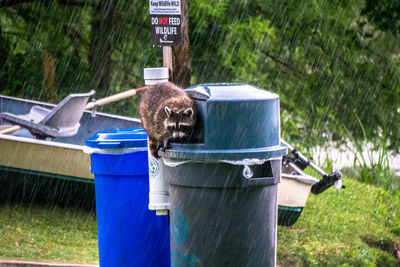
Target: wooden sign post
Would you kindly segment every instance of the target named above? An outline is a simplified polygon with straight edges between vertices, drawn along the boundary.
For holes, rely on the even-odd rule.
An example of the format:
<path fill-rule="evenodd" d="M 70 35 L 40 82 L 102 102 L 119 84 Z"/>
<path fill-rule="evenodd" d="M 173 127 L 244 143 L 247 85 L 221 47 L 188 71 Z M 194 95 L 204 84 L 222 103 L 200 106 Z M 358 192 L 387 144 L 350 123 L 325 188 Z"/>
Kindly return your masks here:
<path fill-rule="evenodd" d="M 190 67 L 188 25 L 188 0 L 165 0 L 161 1 L 155 0 L 149 0 L 150 8 L 152 43 L 155 45 L 159 45 L 163 46 L 163 66 L 170 69 L 170 81 L 184 88 L 190 87 Z"/>

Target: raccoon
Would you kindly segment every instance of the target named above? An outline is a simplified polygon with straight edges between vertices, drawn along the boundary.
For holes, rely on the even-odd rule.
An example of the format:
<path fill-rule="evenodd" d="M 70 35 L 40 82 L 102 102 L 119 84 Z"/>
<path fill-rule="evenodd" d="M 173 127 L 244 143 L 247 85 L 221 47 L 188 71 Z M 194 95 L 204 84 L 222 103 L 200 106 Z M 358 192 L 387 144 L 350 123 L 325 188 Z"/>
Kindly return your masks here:
<path fill-rule="evenodd" d="M 146 89 L 141 99 L 139 106 L 139 114 L 143 128 L 144 128 L 148 135 L 150 152 L 154 157 L 159 158 L 158 151 L 161 147 L 164 151 L 168 147 L 170 141 L 181 142 L 187 141 L 193 132 L 196 121 L 196 115 L 193 101 L 187 96 L 183 89 L 169 82 L 157 84 Z"/>

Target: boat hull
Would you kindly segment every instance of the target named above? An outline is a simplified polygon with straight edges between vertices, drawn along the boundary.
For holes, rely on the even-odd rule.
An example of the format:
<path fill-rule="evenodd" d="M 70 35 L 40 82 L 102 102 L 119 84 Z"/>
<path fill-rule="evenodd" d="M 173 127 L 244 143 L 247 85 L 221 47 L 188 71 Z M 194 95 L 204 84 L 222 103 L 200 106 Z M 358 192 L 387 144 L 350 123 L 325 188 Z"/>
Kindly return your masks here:
<path fill-rule="evenodd" d="M 76 178 L 85 179 L 94 179 L 93 175 L 90 171 L 90 156 L 82 152 L 83 146 L 60 143 L 39 140 L 22 137 L 18 137 L 0 134 L 0 166 L 6 169 L 17 171 L 30 171 L 30 172 L 70 179 Z"/>
<path fill-rule="evenodd" d="M 307 199 L 311 189 L 312 185 L 293 179 L 289 179 L 282 176 L 281 181 L 278 187 L 278 225 L 285 226 L 291 226 L 297 221 L 301 214 L 304 207 L 305 207 Z"/>
<path fill-rule="evenodd" d="M 105 130 L 140 127 L 140 120 L 132 118 L 96 112 L 85 111 L 80 122 L 81 125 L 77 134 L 73 136 L 56 138 L 50 141 L 35 139 L 25 128 L 17 131 L 11 135 L 7 134 L 0 134 L 0 169 L 16 172 L 30 173 L 58 178 L 69 179 L 89 179 L 91 182 L 94 178 L 90 171 L 90 156 L 82 152 L 86 139 L 93 136 L 96 132 Z M 5 96 L 0 95 L 0 112 L 7 112 L 18 115 L 26 114 L 34 106 L 40 106 L 51 110 L 55 105 L 47 103 Z M 8 123 L 0 120 L 1 128 L 6 128 Z"/>

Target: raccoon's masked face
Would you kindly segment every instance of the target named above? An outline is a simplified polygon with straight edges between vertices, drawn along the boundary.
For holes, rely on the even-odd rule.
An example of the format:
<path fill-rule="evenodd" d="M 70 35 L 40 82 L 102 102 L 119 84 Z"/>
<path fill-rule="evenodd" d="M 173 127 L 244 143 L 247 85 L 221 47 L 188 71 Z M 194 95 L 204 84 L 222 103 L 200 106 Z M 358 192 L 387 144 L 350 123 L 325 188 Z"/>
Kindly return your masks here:
<path fill-rule="evenodd" d="M 173 110 L 166 106 L 165 109 L 167 116 L 166 120 L 164 121 L 164 125 L 172 138 L 176 140 L 180 140 L 188 139 L 190 136 L 192 134 L 195 122 L 193 109 L 191 108 L 184 109 L 178 110 Z"/>

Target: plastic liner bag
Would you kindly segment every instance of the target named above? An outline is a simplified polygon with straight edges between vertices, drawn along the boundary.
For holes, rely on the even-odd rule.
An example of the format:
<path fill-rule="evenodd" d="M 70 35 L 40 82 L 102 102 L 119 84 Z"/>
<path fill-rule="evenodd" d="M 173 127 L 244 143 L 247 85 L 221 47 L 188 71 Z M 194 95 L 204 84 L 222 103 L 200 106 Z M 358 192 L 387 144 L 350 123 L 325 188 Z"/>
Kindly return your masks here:
<path fill-rule="evenodd" d="M 274 160 L 274 158 L 270 158 L 268 159 L 245 159 L 233 161 L 227 160 L 222 160 L 208 161 L 206 162 L 215 163 L 221 163 L 219 162 L 235 165 L 241 165 L 243 166 L 243 170 L 242 175 L 246 178 L 252 178 L 254 173 L 253 172 L 250 167 L 250 166 L 255 165 L 261 165 L 268 161 L 273 160 Z M 205 161 L 184 160 L 173 159 L 167 158 L 162 157 L 164 164 L 169 167 L 175 167 L 186 163 L 203 162 Z"/>

